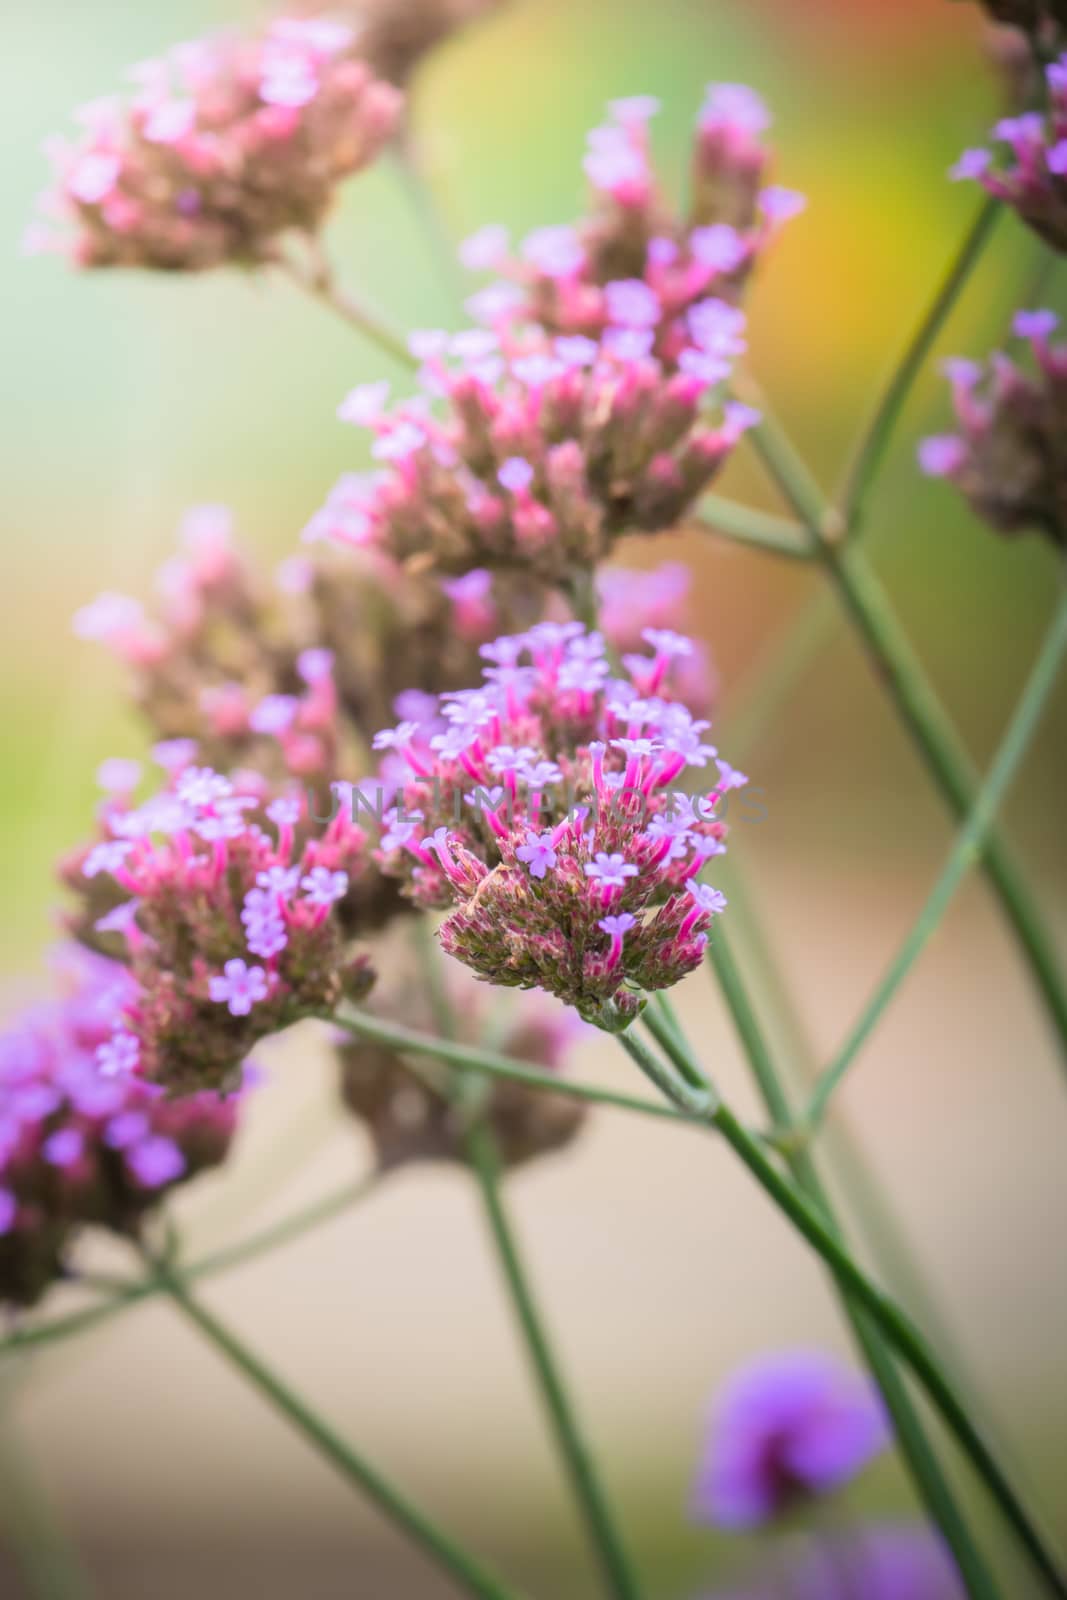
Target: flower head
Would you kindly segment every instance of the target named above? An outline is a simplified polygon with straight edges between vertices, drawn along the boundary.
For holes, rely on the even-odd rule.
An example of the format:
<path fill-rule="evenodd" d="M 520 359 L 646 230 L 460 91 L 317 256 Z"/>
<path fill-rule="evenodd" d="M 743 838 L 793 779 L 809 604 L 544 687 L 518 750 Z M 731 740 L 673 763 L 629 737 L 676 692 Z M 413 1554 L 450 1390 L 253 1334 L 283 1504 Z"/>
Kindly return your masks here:
<path fill-rule="evenodd" d="M 871 1385 L 823 1354 L 800 1351 L 759 1357 L 733 1375 L 716 1398 L 693 1489 L 693 1511 L 697 1519 L 735 1530 L 756 1527 L 774 1520 L 799 1502 L 833 1492 L 849 1481 L 888 1445 L 888 1428 L 879 1400 Z"/>
<path fill-rule="evenodd" d="M 121 1023 L 99 1052 L 99 1070 L 116 1076 L 134 1070 L 174 1092 L 225 1085 L 258 1039 L 277 1031 L 307 1012 L 330 1011 L 344 993 L 358 998 L 373 980 L 366 958 L 351 947 L 352 937 L 362 931 L 358 881 L 370 869 L 368 837 L 343 807 L 322 830 L 312 828 L 305 797 L 287 796 L 269 803 L 258 780 L 228 779 L 208 768 L 186 768 L 139 808 L 117 805 L 101 814 L 106 839 L 69 863 L 66 878 L 87 900 L 86 920 L 102 931 L 99 905 L 121 901 L 134 909 L 110 935 L 128 961 L 133 980 Z M 125 849 L 102 858 L 118 832 Z"/>
<path fill-rule="evenodd" d="M 771 118 L 759 97 L 744 85 L 711 85 L 697 121 L 692 158 L 692 203 L 689 215 L 678 217 L 660 188 L 651 157 L 648 123 L 658 103 L 646 95 L 611 103 L 607 122 L 590 133 L 584 167 L 593 194 L 590 215 L 578 227 L 542 227 L 526 238 L 515 255 L 509 257 L 504 237 L 493 235 L 492 250 L 467 252 L 465 265 L 501 275 L 470 309 L 496 327 L 532 323 L 560 336 L 556 357 L 582 365 L 587 357 L 574 338 L 597 341 L 632 359 L 652 354 L 669 368 L 695 368 L 684 321 L 691 306 L 706 298 L 735 302 L 755 262 L 784 223 L 803 206 L 801 196 L 763 183 L 771 157 L 763 138 Z M 718 383 L 730 369 L 704 360 L 704 369 Z"/>
<path fill-rule="evenodd" d="M 1003 353 L 995 353 L 985 368 L 976 362 L 955 360 L 943 364 L 951 386 L 958 432 L 925 438 L 919 448 L 919 465 L 927 475 L 949 480 L 965 497 L 975 512 L 1001 533 L 1012 535 L 1033 527 L 1062 547 L 1067 545 L 1067 454 L 1061 421 L 1067 398 L 1067 343 L 1050 343 L 1058 320 L 1050 310 L 1021 310 L 1014 319 L 1014 334 L 1030 343 L 1034 368 L 1032 372 Z"/>
<path fill-rule="evenodd" d="M 450 731 L 425 745 L 416 739 L 407 753 L 411 777 L 401 790 L 406 812 L 421 812 L 429 825 L 383 838 L 378 854 L 383 871 L 401 878 L 418 905 L 451 907 L 440 932 L 443 947 L 491 983 L 548 989 L 603 1027 L 623 1026 L 641 1005 L 638 990 L 667 987 L 699 963 L 712 917 L 722 909 L 721 896 L 695 889 L 695 878 L 726 831 L 714 814 L 721 783 L 702 804 L 678 803 L 672 787 L 686 770 L 702 770 L 707 760 L 703 723 L 667 697 L 673 661 L 684 659 L 683 643 L 674 635 L 653 640 L 654 654 L 628 658 L 628 676 L 613 679 L 602 639 L 576 623 L 544 623 L 488 646 L 483 686 L 442 699 Z M 477 806 L 461 803 L 472 793 L 484 795 Z"/>
<path fill-rule="evenodd" d="M 564 588 L 577 568 L 592 569 L 623 533 L 671 528 L 714 477 L 744 429 L 740 412 L 713 393 L 743 346 L 743 314 L 728 306 L 721 314 L 705 312 L 698 333 L 679 323 L 679 350 L 700 357 L 693 370 L 680 371 L 653 353 L 648 328 L 605 325 L 575 361 L 574 340 L 529 328 L 501 340 L 498 354 L 450 350 L 429 358 L 420 375 L 423 395 L 367 419 L 375 438 L 371 451 L 384 468 L 359 490 L 356 514 L 332 515 L 329 504 L 312 519 L 318 534 L 342 546 L 375 553 L 393 563 L 464 575 L 473 570 L 509 570 Z M 629 284 L 623 297 L 633 320 L 651 292 Z"/>
<path fill-rule="evenodd" d="M 0 1302 L 32 1304 L 61 1272 L 69 1249 L 81 1226 L 99 1226 L 124 1235 L 137 1234 L 147 1213 L 174 1185 L 224 1161 L 237 1125 L 242 1096 L 205 1092 L 174 1101 L 137 1075 L 136 1042 L 125 1030 L 126 1007 L 134 1000 L 135 982 L 121 966 L 83 949 L 63 950 L 59 970 L 61 994 L 19 1017 L 0 1038 Z"/>
<path fill-rule="evenodd" d="M 1045 65 L 1047 113 L 1030 111 L 1000 120 L 992 130 L 990 146 L 966 150 L 949 172 L 956 181 L 977 181 L 990 194 L 1012 207 L 1021 219 L 1057 251 L 1067 250 L 1067 54 Z M 996 0 L 1005 13 L 1030 10 L 1032 27 L 1036 25 L 1040 9 L 1030 0 Z M 1059 24 L 1067 28 L 1067 6 Z M 1054 0 L 1054 5 L 1063 6 L 1063 0 Z"/>
<path fill-rule="evenodd" d="M 76 141 L 54 144 L 55 186 L 42 202 L 46 218 L 61 217 L 68 230 L 49 242 L 82 267 L 132 266 L 174 270 L 201 270 L 225 263 L 254 263 L 268 260 L 280 234 L 295 229 L 310 235 L 319 228 L 339 182 L 371 161 L 398 125 L 401 101 L 395 89 L 375 79 L 360 57 L 354 31 L 314 20 L 278 19 L 255 35 L 225 34 L 179 47 L 164 59 L 138 68 L 139 87 L 127 105 L 109 101 L 93 115 Z"/>

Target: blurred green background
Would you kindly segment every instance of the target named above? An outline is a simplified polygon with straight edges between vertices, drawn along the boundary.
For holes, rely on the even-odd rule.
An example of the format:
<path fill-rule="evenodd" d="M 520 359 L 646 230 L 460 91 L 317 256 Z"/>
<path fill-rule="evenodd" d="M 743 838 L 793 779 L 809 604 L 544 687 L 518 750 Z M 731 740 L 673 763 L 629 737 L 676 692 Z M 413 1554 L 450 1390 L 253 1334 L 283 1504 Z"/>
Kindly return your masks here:
<path fill-rule="evenodd" d="M 249 544 L 281 557 L 339 472 L 357 464 L 353 434 L 333 419 L 347 388 L 388 371 L 384 358 L 287 286 L 219 273 L 198 282 L 70 273 L 55 260 L 20 257 L 17 242 L 46 173 L 38 145 L 79 103 L 119 86 L 126 66 L 210 26 L 258 14 L 250 0 L 144 0 L 141 5 L 40 0 L 7 18 L 2 185 L 5 427 L 0 654 L 0 975 L 11 998 L 37 985 L 54 918 L 53 859 L 86 832 L 99 759 L 140 748 L 114 664 L 70 635 L 70 613 L 104 588 L 145 594 L 189 502 L 228 501 Z M 772 253 L 751 301 L 753 368 L 827 487 L 977 203 L 944 172 L 999 110 L 1001 90 L 984 58 L 978 8 L 939 0 L 656 0 L 514 0 L 434 53 L 413 87 L 416 146 L 444 226 L 457 240 L 488 219 L 523 229 L 579 214 L 583 138 L 610 97 L 651 91 L 665 103 L 654 134 L 665 172 L 683 180 L 691 121 L 708 80 L 750 81 L 774 107 L 779 180 L 806 191 L 811 205 Z M 709 1592 L 753 1553 L 685 1528 L 684 1495 L 702 1399 L 730 1363 L 753 1346 L 841 1338 L 819 1275 L 716 1150 L 609 1118 L 570 1154 L 514 1186 L 536 1265 L 655 1597 Z M 984 890 L 969 887 L 849 1088 L 846 1103 L 927 1267 L 941 1282 L 956 1331 L 1014 1445 L 1028 1452 L 1052 1519 L 1067 1530 L 1063 1381 L 1067 1310 L 1053 1225 L 1064 1217 L 1063 1106 L 1053 1048 Z M 558 1600 L 593 1591 L 460 1179 L 436 1174 L 395 1181 L 374 1210 L 216 1291 L 243 1321 L 457 1526 Z M 19 1422 L 108 1595 L 433 1596 L 446 1593 L 283 1434 L 156 1309 L 34 1368 L 17 1396 Z M 837 624 L 745 761 L 768 795 L 769 822 L 736 841 L 819 1052 L 834 1047 L 916 912 L 951 831 L 857 650 Z M 870 545 L 915 640 L 979 758 L 987 757 L 1011 708 L 1054 598 L 1055 561 L 1038 541 L 1001 542 L 914 470 L 915 440 L 948 420 L 944 385 L 930 372 L 914 391 L 870 514 Z M 192 1201 L 194 1230 L 295 1201 L 359 1160 L 355 1135 L 335 1129 L 328 1067 L 304 1041 L 283 1046 L 236 1172 Z M 432 252 L 410 191 L 389 161 L 347 187 L 328 239 L 343 276 L 407 327 L 457 322 L 460 283 Z M 819 580 L 696 535 L 633 548 L 636 562 L 682 553 L 696 568 L 698 621 L 723 676 L 722 743 L 777 641 Z M 1006 812 L 1056 925 L 1064 927 L 1063 687 Z M 999 341 L 1038 268 L 1036 247 L 1009 216 L 955 314 L 942 352 L 981 353 Z M 698 977 L 682 1003 L 728 1081 L 743 1082 L 728 1026 Z M 752 457 L 741 452 L 721 492 L 775 507 Z M 313 1160 L 283 1186 L 277 1150 L 294 1126 Z M 907 1508 L 901 1479 L 886 1465 L 867 1491 L 872 1507 Z"/>

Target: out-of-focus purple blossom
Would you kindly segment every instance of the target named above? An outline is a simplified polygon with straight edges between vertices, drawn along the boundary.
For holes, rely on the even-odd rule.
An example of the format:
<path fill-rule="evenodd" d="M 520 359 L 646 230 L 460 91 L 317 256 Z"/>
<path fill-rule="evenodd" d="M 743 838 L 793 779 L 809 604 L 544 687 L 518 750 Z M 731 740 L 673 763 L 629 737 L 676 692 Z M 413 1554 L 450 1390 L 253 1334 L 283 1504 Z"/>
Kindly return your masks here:
<path fill-rule="evenodd" d="M 81 1225 L 97 1225 L 125 1235 L 136 1234 L 146 1213 L 176 1184 L 224 1161 L 237 1125 L 241 1095 L 222 1098 L 213 1091 L 174 1101 L 137 1075 L 136 1042 L 124 1031 L 126 1011 L 137 990 L 122 966 L 81 949 L 64 949 L 56 968 L 61 994 L 21 1015 L 0 1037 L 0 1301 L 31 1305 L 60 1273 L 71 1241 Z"/>
<path fill-rule="evenodd" d="M 960 491 L 976 513 L 1001 533 L 1012 535 L 1034 528 L 1062 548 L 1067 546 L 1067 438 L 1062 421 L 1067 412 L 1067 342 L 1050 342 L 1058 320 L 1054 312 L 1040 309 L 1019 311 L 1014 320 L 1013 333 L 1030 344 L 1033 360 L 1032 372 L 1002 352 L 995 352 L 985 367 L 971 360 L 952 359 L 942 365 L 951 387 L 958 432 L 924 438 L 918 449 L 919 466 L 929 476 L 947 480 Z"/>
<path fill-rule="evenodd" d="M 167 58 L 138 70 L 139 87 L 125 106 L 117 99 L 99 104 L 76 139 L 50 142 L 56 185 L 42 200 L 42 223 L 33 231 L 33 248 L 58 250 L 80 267 L 136 266 L 170 270 L 201 270 L 225 264 L 270 261 L 280 235 L 294 230 L 311 236 L 321 224 L 340 181 L 371 162 L 397 127 L 403 99 L 392 86 L 375 79 L 360 54 L 355 30 L 291 18 L 274 20 L 256 35 L 229 33 L 176 48 Z"/>
<path fill-rule="evenodd" d="M 806 1500 L 832 1493 L 854 1478 L 890 1441 L 882 1405 L 870 1383 L 822 1352 L 789 1351 L 756 1358 L 733 1375 L 716 1395 L 702 1447 L 692 1495 L 692 1511 L 697 1520 L 732 1529 L 755 1528 L 776 1519 Z"/>

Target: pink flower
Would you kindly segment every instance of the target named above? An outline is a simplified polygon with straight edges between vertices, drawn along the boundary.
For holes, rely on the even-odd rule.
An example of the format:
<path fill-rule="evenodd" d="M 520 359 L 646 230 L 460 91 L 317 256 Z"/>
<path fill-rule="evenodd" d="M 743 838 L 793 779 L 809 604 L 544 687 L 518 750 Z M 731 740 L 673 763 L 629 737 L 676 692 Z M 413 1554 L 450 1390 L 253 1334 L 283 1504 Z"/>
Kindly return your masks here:
<path fill-rule="evenodd" d="M 213 976 L 209 981 L 210 998 L 217 1003 L 225 1003 L 233 1016 L 248 1016 L 254 1004 L 268 997 L 269 983 L 264 968 L 257 966 L 249 968 L 243 959 L 235 958 L 226 962 L 222 975 Z"/>
<path fill-rule="evenodd" d="M 551 833 L 544 833 L 536 836 L 531 835 L 526 843 L 517 847 L 515 852 L 517 859 L 527 864 L 531 876 L 542 880 L 548 871 L 556 865 L 558 857 L 553 845 Z"/>

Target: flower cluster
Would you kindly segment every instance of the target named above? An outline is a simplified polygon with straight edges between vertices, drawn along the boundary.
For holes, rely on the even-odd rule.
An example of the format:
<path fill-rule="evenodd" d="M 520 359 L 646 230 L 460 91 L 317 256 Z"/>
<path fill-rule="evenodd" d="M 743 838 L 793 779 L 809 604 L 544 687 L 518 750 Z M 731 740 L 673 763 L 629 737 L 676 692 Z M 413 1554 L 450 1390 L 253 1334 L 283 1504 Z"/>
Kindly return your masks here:
<path fill-rule="evenodd" d="M 1005 202 L 1056 251 L 1067 251 L 1067 53 L 1045 67 L 1048 113 L 1030 110 L 1001 119 L 991 131 L 1004 158 L 986 146 L 966 150 L 949 174 L 957 180 L 977 180 L 990 194 Z"/>
<path fill-rule="evenodd" d="M 736 302 L 756 260 L 781 225 L 804 204 L 795 192 L 762 184 L 771 157 L 762 137 L 771 122 L 768 111 L 754 91 L 738 84 L 709 85 L 697 123 L 692 164 L 692 191 L 689 215 L 680 219 L 661 193 L 649 151 L 648 123 L 659 104 L 648 95 L 612 103 L 609 122 L 591 132 L 584 165 L 594 198 L 590 217 L 579 226 L 544 226 L 526 237 L 513 257 L 505 229 L 485 226 L 461 247 L 461 259 L 472 270 L 492 271 L 498 276 L 467 303 L 472 315 L 494 327 L 532 322 L 555 334 L 641 343 L 669 368 L 698 364 L 692 348 L 701 302 Z"/>
<path fill-rule="evenodd" d="M 1067 343 L 1049 343 L 1058 318 L 1051 311 L 1018 312 L 1013 325 L 1016 335 L 1029 341 L 1035 360 L 1037 375 L 1029 375 L 1004 353 L 994 353 L 987 370 L 973 360 L 953 359 L 944 364 L 951 385 L 959 432 L 925 439 L 920 446 L 919 461 L 925 473 L 952 481 L 977 513 L 1001 533 L 1014 534 L 1029 528 L 1039 529 L 1061 547 L 1067 545 L 1067 457 L 1064 444 L 1067 421 Z"/>
<path fill-rule="evenodd" d="M 371 161 L 397 127 L 402 98 L 392 86 L 376 80 L 358 54 L 355 30 L 325 19 L 279 19 L 255 36 L 224 35 L 187 44 L 134 70 L 138 86 L 128 104 L 112 98 L 83 108 L 81 136 L 50 146 L 57 184 L 43 199 L 43 218 L 30 243 L 62 251 L 81 267 L 137 266 L 169 270 L 201 270 L 227 263 L 255 263 L 270 259 L 281 234 L 294 229 L 310 235 L 320 227 L 339 182 Z"/>
<path fill-rule="evenodd" d="M 388 1045 L 350 1038 L 338 1046 L 342 1067 L 342 1091 L 346 1105 L 365 1126 L 383 1170 L 417 1160 L 464 1161 L 463 1113 L 455 1106 L 449 1070 L 421 1058 L 413 1063 Z M 568 1145 L 584 1126 L 588 1109 L 578 1100 L 496 1077 L 485 1085 L 484 1115 L 495 1138 L 499 1160 L 511 1169 Z M 557 1072 L 584 1027 L 574 1013 L 536 995 L 522 995 L 508 1010 L 494 1036 L 496 1046 L 508 1055 L 546 1071 Z M 375 992 L 373 1012 L 431 1032 L 435 1021 L 425 988 L 412 981 L 394 984 L 389 993 Z M 453 986 L 449 995 L 459 1042 L 478 1044 L 493 1021 L 469 979 Z"/>
<path fill-rule="evenodd" d="M 180 530 L 180 550 L 159 572 L 160 603 L 151 615 L 131 597 L 104 593 L 76 614 L 75 631 L 114 649 L 133 671 L 135 697 L 157 739 L 194 739 L 199 761 L 224 771 L 248 767 L 280 781 L 291 776 L 325 794 L 336 780 L 356 781 L 367 772 L 370 736 L 392 713 L 396 696 L 406 691 L 466 685 L 477 674 L 477 646 L 499 631 L 501 621 L 524 613 L 514 586 L 475 571 L 453 586 L 404 572 L 382 552 L 320 547 L 283 563 L 273 585 L 234 547 L 230 515 L 223 506 L 202 506 L 189 511 Z"/>
<path fill-rule="evenodd" d="M 582 336 L 499 335 L 484 329 L 415 335 L 412 346 L 423 361 L 420 395 L 388 410 L 386 385 L 367 385 L 349 395 L 341 414 L 373 432 L 372 455 L 384 466 L 363 479 L 349 478 L 342 504 L 333 499 L 314 522 L 314 533 L 343 544 L 380 550 L 397 561 L 461 575 L 478 568 L 510 567 L 562 589 L 601 560 L 623 533 L 661 531 L 675 525 L 713 478 L 744 430 L 758 418 L 748 407 L 728 402 L 709 415 L 709 406 L 743 344 L 744 314 L 722 301 L 706 298 L 691 310 L 678 371 L 668 373 L 650 350 L 651 340 L 638 325 L 609 329 L 599 341 Z"/>
<path fill-rule="evenodd" d="M 342 807 L 324 831 L 314 836 L 305 796 L 269 798 L 266 786 L 251 773 L 229 779 L 209 769 L 187 765 L 188 751 L 180 742 L 157 752 L 173 768 L 166 788 L 140 806 L 132 806 L 128 792 L 112 794 L 101 813 L 102 837 L 67 863 L 66 880 L 83 895 L 80 936 L 124 953 L 137 986 L 110 1047 L 124 1067 L 177 1093 L 226 1086 L 257 1041 L 306 1015 L 331 1012 L 342 998 L 361 998 L 374 980 L 366 955 L 353 952 L 349 941 L 363 929 L 361 883 L 367 864 L 367 837 Z"/>
<path fill-rule="evenodd" d="M 120 965 L 76 947 L 61 955 L 66 994 L 23 1015 L 0 1038 L 0 1302 L 31 1305 L 63 1271 L 68 1246 L 78 1227 L 91 1223 L 125 1235 L 136 1235 L 147 1213 L 175 1186 L 224 1160 L 236 1129 L 240 1099 L 206 1092 L 177 1101 L 130 1072 L 123 1047 L 123 1016 L 134 995 L 134 981 Z"/>
<path fill-rule="evenodd" d="M 669 631 L 645 630 L 652 653 L 626 656 L 623 677 L 613 677 L 602 637 L 576 624 L 545 623 L 482 648 L 488 662 L 481 688 L 444 695 L 439 706 L 443 728 L 429 737 L 412 721 L 378 734 L 377 745 L 402 755 L 412 776 L 386 819 L 378 854 L 384 872 L 405 878 L 410 895 L 422 906 L 453 907 L 439 931 L 442 947 L 492 984 L 548 990 L 604 1029 L 624 1028 L 642 1006 L 640 991 L 670 987 L 700 962 L 712 916 L 726 905 L 722 894 L 697 879 L 707 860 L 723 851 L 725 826 L 714 814 L 723 791 L 746 782 L 702 738 L 709 725 L 664 695 L 673 663 L 691 650 L 690 641 Z M 696 799 L 672 788 L 688 769 L 704 770 L 714 762 L 717 774 L 713 791 Z"/>
<path fill-rule="evenodd" d="M 698 1519 L 731 1529 L 754 1528 L 775 1520 L 805 1501 L 840 1489 L 889 1444 L 888 1424 L 873 1386 L 820 1353 L 799 1351 L 760 1357 L 737 1372 L 716 1398 L 693 1492 L 693 1513 Z"/>

